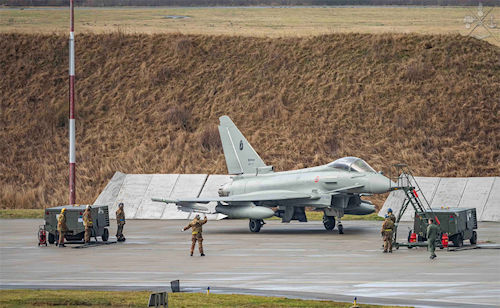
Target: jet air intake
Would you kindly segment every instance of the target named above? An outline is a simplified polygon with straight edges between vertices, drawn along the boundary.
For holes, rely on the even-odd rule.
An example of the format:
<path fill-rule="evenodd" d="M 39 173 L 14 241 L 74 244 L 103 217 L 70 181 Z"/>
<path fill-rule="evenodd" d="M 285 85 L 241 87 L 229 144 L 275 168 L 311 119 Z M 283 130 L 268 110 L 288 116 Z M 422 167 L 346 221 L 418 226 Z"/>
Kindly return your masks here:
<path fill-rule="evenodd" d="M 345 214 L 358 215 L 367 215 L 372 213 L 375 212 L 375 207 L 372 203 L 372 202 L 367 200 L 363 200 L 358 196 L 354 197 L 351 197 L 349 201 L 349 205 L 348 206 L 344 211 Z"/>
<path fill-rule="evenodd" d="M 263 219 L 268 218 L 274 216 L 274 211 L 269 208 L 261 206 L 255 206 L 252 202 L 247 204 L 235 206 L 234 204 L 230 206 L 221 205 L 217 205 L 215 209 L 218 212 L 228 216 L 230 218 L 236 218 Z"/>

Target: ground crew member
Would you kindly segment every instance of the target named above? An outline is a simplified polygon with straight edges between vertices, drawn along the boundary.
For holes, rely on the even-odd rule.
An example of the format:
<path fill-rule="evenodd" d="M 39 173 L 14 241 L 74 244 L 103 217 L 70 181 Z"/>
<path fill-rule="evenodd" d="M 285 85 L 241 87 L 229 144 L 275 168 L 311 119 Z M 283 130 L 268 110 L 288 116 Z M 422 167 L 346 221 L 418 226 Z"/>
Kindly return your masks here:
<path fill-rule="evenodd" d="M 116 235 L 117 239 L 117 241 L 121 242 L 126 240 L 123 234 L 123 228 L 125 224 L 125 220 L 124 205 L 123 203 L 119 203 L 119 207 L 117 211 L 116 211 L 117 231 Z"/>
<path fill-rule="evenodd" d="M 192 228 L 192 243 L 190 252 L 190 256 L 193 256 L 193 254 L 196 242 L 198 241 L 199 251 L 201 255 L 201 256 L 205 256 L 203 249 L 203 243 L 202 245 L 203 240 L 202 233 L 202 225 L 204 225 L 207 221 L 207 217 L 205 216 L 204 220 L 200 220 L 200 216 L 196 215 L 194 219 L 185 227 L 181 231 L 185 231 L 191 228 Z"/>
<path fill-rule="evenodd" d="M 62 208 L 62 209 L 58 217 L 58 220 L 57 229 L 59 233 L 59 237 L 58 244 L 59 247 L 65 247 L 64 241 L 64 237 L 65 231 L 66 233 L 68 229 L 66 223 L 66 208 Z"/>
<path fill-rule="evenodd" d="M 382 227 L 381 233 L 383 237 L 384 243 L 384 253 L 388 253 L 386 252 L 392 253 L 392 243 L 393 237 L 394 223 L 391 218 L 387 215 L 385 215 L 385 219 L 383 224 Z"/>
<path fill-rule="evenodd" d="M 391 220 L 395 223 L 396 222 L 396 218 L 394 214 L 393 213 L 392 209 L 390 207 L 388 210 L 388 214 L 387 214 Z"/>
<path fill-rule="evenodd" d="M 83 214 L 83 222 L 85 229 L 85 233 L 84 240 L 85 244 L 88 244 L 90 242 L 92 227 L 93 224 L 91 212 L 91 206 L 89 205 L 87 205 L 85 210 Z"/>
<path fill-rule="evenodd" d="M 428 243 L 428 250 L 430 253 L 430 259 L 433 259 L 437 257 L 435 253 L 435 248 L 436 240 L 439 232 L 439 228 L 436 224 L 435 226 L 433 219 L 429 219 L 428 221 L 428 225 L 427 229 L 426 236 Z"/>

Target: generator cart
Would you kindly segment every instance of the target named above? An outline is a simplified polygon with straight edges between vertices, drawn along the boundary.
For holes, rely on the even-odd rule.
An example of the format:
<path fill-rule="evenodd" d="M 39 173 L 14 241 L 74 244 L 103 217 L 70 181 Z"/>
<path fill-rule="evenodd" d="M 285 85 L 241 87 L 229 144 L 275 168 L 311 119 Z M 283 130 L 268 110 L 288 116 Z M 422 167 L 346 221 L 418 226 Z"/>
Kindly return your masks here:
<path fill-rule="evenodd" d="M 455 246 L 461 247 L 464 240 L 469 240 L 471 244 L 477 243 L 477 233 L 473 230 L 477 229 L 477 217 L 475 208 L 446 208 L 432 209 L 430 205 L 407 165 L 403 164 L 397 164 L 396 166 L 398 177 L 393 180 L 397 181 L 395 186 L 391 187 L 391 191 L 399 190 L 404 192 L 405 196 L 402 206 L 396 218 L 395 227 L 393 237 L 393 244 L 396 249 L 402 246 L 406 246 L 410 249 L 419 246 L 427 246 L 426 232 L 428 225 L 428 220 L 432 218 L 438 226 L 440 231 L 436 240 L 436 247 L 445 248 L 448 244 L 448 240 L 451 240 Z M 399 223 L 405 211 L 411 205 L 415 211 L 413 230 L 410 230 L 408 234 L 408 242 L 397 242 L 397 231 Z"/>
<path fill-rule="evenodd" d="M 65 235 L 65 239 L 68 241 L 81 241 L 84 237 L 85 229 L 83 223 L 83 212 L 85 211 L 86 205 L 66 205 L 64 206 L 59 206 L 45 209 L 44 217 L 45 221 L 45 229 L 48 234 L 48 242 L 51 244 L 55 243 L 58 236 L 57 225 L 58 221 L 57 219 L 60 214 L 62 208 L 66 208 L 66 222 L 68 230 Z M 91 212 L 93 223 L 91 237 L 101 237 L 102 241 L 107 241 L 109 237 L 109 232 L 107 228 L 109 225 L 109 215 L 108 206 L 100 205 L 91 205 Z"/>
<path fill-rule="evenodd" d="M 445 208 L 443 209 L 432 209 L 432 212 L 439 222 L 439 226 L 442 233 L 446 233 L 450 241 L 453 241 L 454 246 L 459 247 L 463 246 L 463 241 L 468 239 L 471 245 L 475 245 L 477 241 L 477 233 L 473 230 L 477 229 L 477 223 L 476 208 Z M 425 237 L 427 225 L 424 225 L 421 220 L 415 217 L 414 224 L 414 229 L 410 231 L 410 238 L 412 233 L 416 233 L 418 235 L 417 240 L 426 241 Z M 431 215 L 430 211 L 426 211 L 427 216 Z"/>

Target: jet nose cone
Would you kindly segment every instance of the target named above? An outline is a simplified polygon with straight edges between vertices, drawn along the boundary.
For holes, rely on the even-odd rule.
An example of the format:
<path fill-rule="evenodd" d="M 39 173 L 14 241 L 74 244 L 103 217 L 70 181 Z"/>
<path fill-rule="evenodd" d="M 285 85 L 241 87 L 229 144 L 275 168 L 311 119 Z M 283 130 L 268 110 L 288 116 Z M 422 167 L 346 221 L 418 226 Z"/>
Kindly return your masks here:
<path fill-rule="evenodd" d="M 371 193 L 379 194 L 388 192 L 391 186 L 391 181 L 386 177 L 380 174 L 377 174 L 371 178 L 370 184 L 371 188 Z"/>

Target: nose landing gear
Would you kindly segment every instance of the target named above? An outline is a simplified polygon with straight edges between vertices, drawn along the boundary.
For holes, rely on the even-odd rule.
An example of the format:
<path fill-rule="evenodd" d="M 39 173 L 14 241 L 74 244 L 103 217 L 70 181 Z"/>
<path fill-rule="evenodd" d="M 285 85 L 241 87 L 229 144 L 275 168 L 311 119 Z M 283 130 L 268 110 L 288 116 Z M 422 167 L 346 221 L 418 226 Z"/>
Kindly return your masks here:
<path fill-rule="evenodd" d="M 339 235 L 340 234 L 344 234 L 343 227 L 342 222 L 341 224 L 340 218 L 339 218 L 337 226 L 338 230 Z"/>

